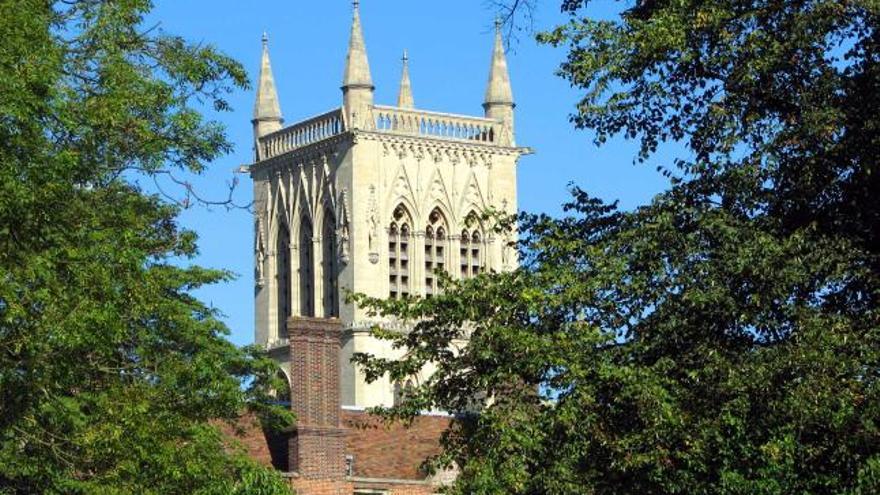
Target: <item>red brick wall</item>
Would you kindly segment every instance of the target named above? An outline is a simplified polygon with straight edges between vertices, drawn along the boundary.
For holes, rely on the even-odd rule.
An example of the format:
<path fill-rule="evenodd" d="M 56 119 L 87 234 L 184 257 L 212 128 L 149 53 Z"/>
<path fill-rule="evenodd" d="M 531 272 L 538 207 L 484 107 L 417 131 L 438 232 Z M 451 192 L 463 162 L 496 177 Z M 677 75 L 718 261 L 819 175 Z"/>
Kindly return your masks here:
<path fill-rule="evenodd" d="M 245 414 L 233 425 L 218 421 L 213 423 L 229 441 L 230 447 L 242 447 L 247 455 L 261 464 L 278 469 L 286 470 L 286 458 L 287 438 L 283 435 L 274 435 L 264 432 L 258 418 L 251 414 Z"/>
<path fill-rule="evenodd" d="M 432 486 L 422 485 L 401 485 L 392 487 L 390 491 L 390 495 L 432 495 L 437 493 L 437 488 Z"/>
<path fill-rule="evenodd" d="M 341 323 L 336 319 L 292 317 L 288 319 L 287 326 L 290 340 L 292 389 L 291 394 L 292 411 L 297 415 L 296 431 L 290 442 L 290 471 L 295 471 L 304 479 L 320 479 L 339 480 L 345 476 L 344 432 L 340 419 L 339 353 L 341 342 Z"/>
<path fill-rule="evenodd" d="M 291 479 L 291 487 L 296 491 L 296 495 L 351 495 L 353 492 L 353 486 L 349 481 L 317 480 L 313 480 L 298 478 Z"/>
<path fill-rule="evenodd" d="M 391 483 L 373 482 L 345 481 L 317 480 L 309 480 L 295 477 L 290 480 L 290 485 L 297 495 L 351 495 L 359 489 L 376 489 L 387 490 L 390 495 L 433 495 L 437 493 L 438 487 L 422 484 Z"/>
<path fill-rule="evenodd" d="M 439 488 L 431 485 L 423 484 L 386 483 L 376 482 L 359 482 L 355 481 L 353 484 L 354 491 L 361 488 L 387 490 L 390 495 L 433 495 L 439 492 Z"/>
<path fill-rule="evenodd" d="M 410 484 L 398 482 L 373 480 L 367 481 L 360 480 L 306 479 L 294 474 L 290 479 L 290 486 L 297 495 L 352 495 L 357 488 L 383 489 L 388 491 L 389 495 L 432 495 L 437 492 L 437 488 L 423 483 Z M 273 462 L 270 445 L 271 441 L 264 433 L 257 419 L 251 415 L 245 415 L 233 426 L 218 422 L 216 424 L 230 440 L 242 446 L 250 457 L 264 465 L 271 466 Z M 352 413 L 351 416 L 364 416 L 359 413 Z M 356 438 L 365 438 L 363 435 Z"/>
<path fill-rule="evenodd" d="M 401 424 L 386 425 L 379 420 L 363 412 L 343 411 L 343 424 L 347 429 L 345 453 L 354 456 L 354 475 L 358 477 L 415 480 L 425 480 L 425 474 L 419 467 L 427 458 L 440 452 L 439 438 L 444 430 L 448 427 L 450 419 L 446 417 L 424 416 L 417 418 L 409 428 Z"/>
<path fill-rule="evenodd" d="M 362 412 L 342 410 L 340 406 L 339 360 L 341 327 L 339 320 L 294 317 L 288 320 L 291 360 L 291 396 L 292 410 L 297 416 L 296 430 L 288 438 L 266 436 L 253 416 L 245 416 L 235 428 L 223 426 L 228 435 L 237 436 L 249 455 L 265 465 L 272 465 L 294 473 L 290 479 L 291 486 L 300 495 L 350 495 L 358 488 L 385 489 L 392 495 L 428 495 L 436 492 L 436 487 L 427 484 L 421 465 L 427 458 L 440 452 L 439 438 L 449 424 L 449 418 L 436 416 L 420 416 L 408 427 L 401 424 L 388 425 Z M 352 478 L 346 478 L 345 465 L 346 454 L 353 456 L 354 470 Z M 285 464 L 285 452 L 290 464 Z"/>

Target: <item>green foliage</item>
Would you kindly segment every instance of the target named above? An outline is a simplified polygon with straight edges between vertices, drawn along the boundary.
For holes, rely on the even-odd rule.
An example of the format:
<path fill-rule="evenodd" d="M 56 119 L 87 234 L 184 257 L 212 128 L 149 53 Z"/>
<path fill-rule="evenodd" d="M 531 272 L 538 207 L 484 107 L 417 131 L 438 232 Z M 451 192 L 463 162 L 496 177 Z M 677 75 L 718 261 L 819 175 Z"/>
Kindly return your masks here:
<path fill-rule="evenodd" d="M 211 424 L 233 420 L 248 407 L 269 421 L 290 421 L 285 412 L 261 405 L 274 373 L 270 362 L 253 350 L 239 350 L 223 337 L 228 333 L 214 311 L 190 295 L 192 289 L 229 278 L 229 273 L 196 267 L 180 268 L 171 263 L 173 257 L 191 257 L 196 253 L 195 236 L 175 225 L 176 207 L 140 190 L 130 179 L 167 170 L 200 172 L 205 163 L 231 149 L 219 124 L 204 120 L 193 106 L 196 98 L 222 111 L 228 107 L 223 95 L 248 83 L 240 65 L 208 46 L 198 46 L 141 25 L 152 4 L 147 0 L 50 2 L 25 0 L 0 3 L 0 232 L 0 493 L 284 493 L 284 480 L 245 459 Z"/>
<path fill-rule="evenodd" d="M 444 294 L 425 300 L 384 301 L 356 298 L 372 311 L 414 322 L 412 333 L 377 332 L 409 351 L 400 363 L 358 355 L 370 378 L 405 379 L 431 362 L 439 371 L 409 394 L 402 406 L 381 412 L 391 418 L 410 418 L 420 410 L 441 409 L 457 414 L 434 466 L 460 465 L 462 474 L 451 492 L 465 494 L 866 494 L 879 492 L 880 447 L 880 211 L 877 161 L 880 156 L 878 3 L 871 1 L 714 0 L 637 1 L 616 20 L 590 20 L 588 1 L 563 1 L 572 22 L 538 38 L 569 49 L 559 73 L 583 91 L 572 123 L 595 131 L 600 143 L 615 133 L 639 140 L 644 161 L 665 141 L 682 141 L 689 152 L 665 169 L 671 188 L 636 210 L 624 213 L 576 188 L 562 219 L 522 214 L 519 224 L 522 264 L 519 270 L 446 285 Z"/>

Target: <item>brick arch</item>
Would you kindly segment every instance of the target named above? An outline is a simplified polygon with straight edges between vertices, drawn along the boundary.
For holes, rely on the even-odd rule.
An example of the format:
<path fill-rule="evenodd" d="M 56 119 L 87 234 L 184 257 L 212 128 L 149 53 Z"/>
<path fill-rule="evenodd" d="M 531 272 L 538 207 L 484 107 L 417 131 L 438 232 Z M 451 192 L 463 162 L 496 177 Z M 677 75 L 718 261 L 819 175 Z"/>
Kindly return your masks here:
<path fill-rule="evenodd" d="M 276 374 L 276 377 L 282 380 L 286 386 L 286 390 L 282 393 L 276 395 L 276 400 L 281 403 L 285 403 L 289 405 L 291 401 L 292 388 L 292 384 L 291 377 L 289 371 L 282 366 L 280 366 Z"/>

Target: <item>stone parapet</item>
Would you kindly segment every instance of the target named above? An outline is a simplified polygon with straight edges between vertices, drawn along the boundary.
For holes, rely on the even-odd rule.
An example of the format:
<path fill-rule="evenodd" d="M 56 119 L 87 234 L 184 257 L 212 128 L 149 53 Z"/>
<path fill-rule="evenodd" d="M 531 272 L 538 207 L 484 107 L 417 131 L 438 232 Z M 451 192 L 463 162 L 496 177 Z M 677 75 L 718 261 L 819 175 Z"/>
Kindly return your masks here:
<path fill-rule="evenodd" d="M 325 113 L 305 120 L 263 136 L 259 138 L 260 151 L 259 156 L 262 161 L 309 145 L 342 133 L 345 129 L 341 109 L 335 109 Z"/>

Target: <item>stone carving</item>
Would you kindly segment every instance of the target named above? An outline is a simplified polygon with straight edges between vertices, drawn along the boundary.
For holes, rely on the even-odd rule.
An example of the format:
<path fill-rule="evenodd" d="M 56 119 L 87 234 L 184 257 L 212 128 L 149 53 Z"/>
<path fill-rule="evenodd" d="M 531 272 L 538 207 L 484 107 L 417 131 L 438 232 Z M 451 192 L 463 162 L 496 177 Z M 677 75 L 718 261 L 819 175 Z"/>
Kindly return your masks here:
<path fill-rule="evenodd" d="M 255 222 L 255 249 L 256 253 L 255 280 L 257 288 L 262 288 L 265 284 L 264 270 L 266 254 L 265 249 L 262 217 L 258 215 Z"/>
<path fill-rule="evenodd" d="M 347 188 L 343 188 L 338 204 L 337 226 L 337 233 L 339 256 L 340 261 L 345 264 L 348 264 L 350 260 L 350 241 L 348 203 L 348 193 Z"/>
<path fill-rule="evenodd" d="M 371 184 L 369 187 L 368 214 L 368 250 L 369 261 L 373 264 L 378 263 L 379 259 L 378 245 L 379 239 L 379 235 L 378 206 L 376 198 L 376 186 Z"/>
<path fill-rule="evenodd" d="M 479 182 L 475 174 L 472 172 L 467 182 L 460 200 L 459 210 L 463 217 L 469 211 L 474 210 L 481 211 L 485 210 L 488 205 L 484 198 Z"/>

